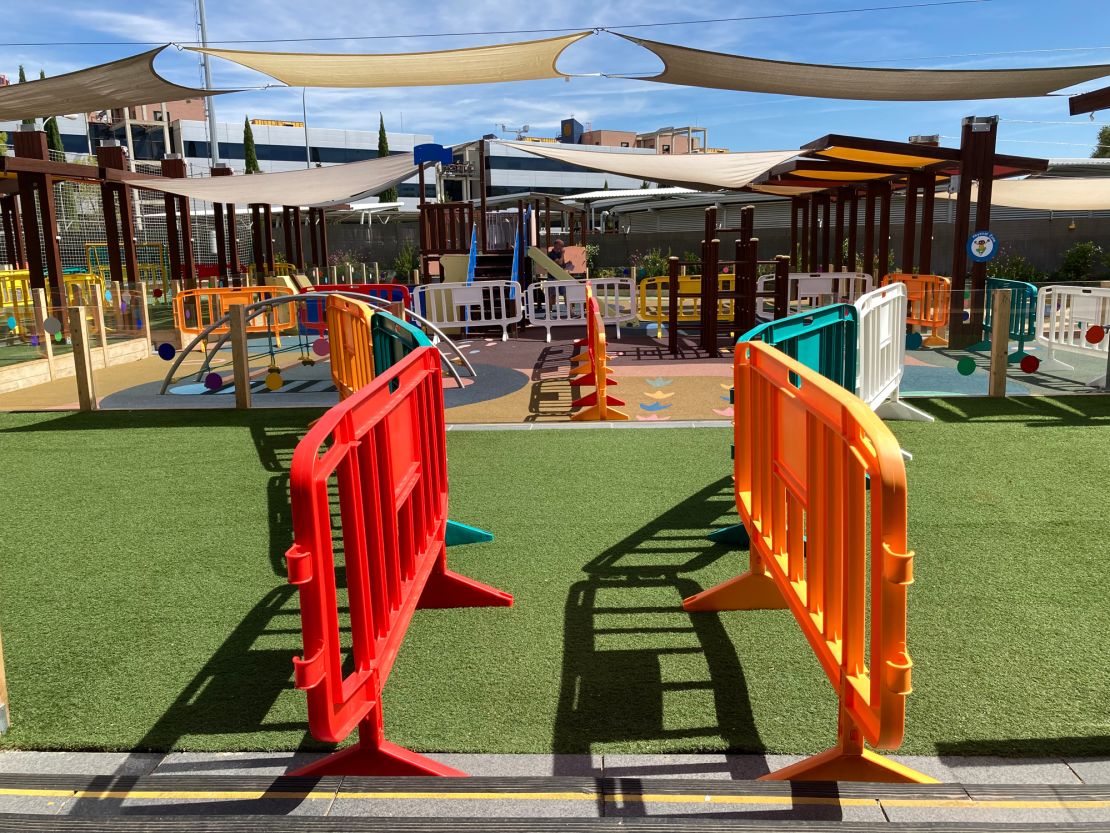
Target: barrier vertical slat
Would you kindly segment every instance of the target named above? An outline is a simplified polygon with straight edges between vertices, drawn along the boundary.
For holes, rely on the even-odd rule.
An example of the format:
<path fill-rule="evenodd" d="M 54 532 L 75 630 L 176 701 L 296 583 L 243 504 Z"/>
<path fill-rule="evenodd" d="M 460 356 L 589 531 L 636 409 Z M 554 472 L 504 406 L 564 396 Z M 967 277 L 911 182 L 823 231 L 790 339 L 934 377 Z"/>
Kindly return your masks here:
<path fill-rule="evenodd" d="M 906 588 L 912 581 L 912 553 L 905 548 L 907 499 L 904 467 L 895 437 L 860 400 L 809 368 L 762 342 L 738 343 L 734 359 L 736 420 L 734 476 L 738 509 L 750 538 L 749 571 L 685 600 L 683 607 L 690 611 L 709 611 L 790 608 L 839 697 L 838 744 L 828 751 L 764 777 L 772 779 L 901 781 L 920 782 L 933 780 L 864 748 L 865 740 L 880 749 L 896 748 L 902 740 L 911 666 L 906 646 Z"/>
<path fill-rule="evenodd" d="M 883 418 L 899 420 L 933 421 L 933 417 L 901 400 L 900 395 L 900 384 L 904 374 L 906 345 L 903 325 L 909 320 L 908 303 L 911 288 L 904 282 L 890 282 L 858 298 L 854 304 L 858 311 L 859 323 L 859 371 L 857 389 L 859 397 Z"/>

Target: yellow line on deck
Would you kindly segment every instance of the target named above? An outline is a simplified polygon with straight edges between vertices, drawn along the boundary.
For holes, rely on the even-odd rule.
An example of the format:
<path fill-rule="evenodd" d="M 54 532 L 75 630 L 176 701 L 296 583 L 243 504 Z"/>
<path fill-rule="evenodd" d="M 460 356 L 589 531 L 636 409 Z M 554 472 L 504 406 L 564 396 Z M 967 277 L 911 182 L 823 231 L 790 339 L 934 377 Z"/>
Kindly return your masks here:
<path fill-rule="evenodd" d="M 969 798 L 904 798 L 771 795 L 738 795 L 573 792 L 414 791 L 364 792 L 233 790 L 168 790 L 136 789 L 70 790 L 54 788 L 0 788 L 0 796 L 41 797 L 67 797 L 91 799 L 226 800 L 322 800 L 343 799 L 368 800 L 579 801 L 602 801 L 608 803 L 638 803 L 809 806 L 815 805 L 848 807 L 879 805 L 898 807 L 1029 810 L 1034 809 L 1066 809 L 1089 810 L 1110 808 L 1110 800 L 1030 799 L 1003 799 L 977 800 Z"/>

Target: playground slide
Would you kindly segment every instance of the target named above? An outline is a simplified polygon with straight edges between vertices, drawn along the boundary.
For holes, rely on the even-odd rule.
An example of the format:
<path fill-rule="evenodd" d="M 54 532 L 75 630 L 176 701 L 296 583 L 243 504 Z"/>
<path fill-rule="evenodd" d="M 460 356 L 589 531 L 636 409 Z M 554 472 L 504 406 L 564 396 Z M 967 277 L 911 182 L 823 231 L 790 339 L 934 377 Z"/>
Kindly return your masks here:
<path fill-rule="evenodd" d="M 528 250 L 528 256 L 553 279 L 572 281 L 577 279 L 574 276 L 558 265 L 540 249 L 532 245 Z"/>

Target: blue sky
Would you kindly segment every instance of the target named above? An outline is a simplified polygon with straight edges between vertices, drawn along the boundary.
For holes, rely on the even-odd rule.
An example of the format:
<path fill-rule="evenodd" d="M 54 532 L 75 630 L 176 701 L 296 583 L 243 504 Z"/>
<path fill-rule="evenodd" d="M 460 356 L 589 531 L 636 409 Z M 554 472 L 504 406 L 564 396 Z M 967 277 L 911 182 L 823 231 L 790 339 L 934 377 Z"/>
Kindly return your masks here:
<path fill-rule="evenodd" d="M 961 116 L 1000 115 L 1000 152 L 1045 157 L 1088 156 L 1099 126 L 1110 121 L 1110 113 L 1070 118 L 1065 98 L 926 103 L 854 102 L 684 88 L 633 80 L 590 77 L 494 85 L 365 90 L 308 90 L 309 125 L 374 130 L 381 110 L 389 129 L 433 133 L 439 142 L 451 143 L 498 131 L 498 124 L 530 124 L 532 135 L 554 135 L 560 119 L 571 115 L 598 128 L 647 130 L 694 123 L 709 129 L 710 144 L 735 150 L 788 149 L 832 132 L 901 140 L 915 133 L 958 137 Z M 648 38 L 700 48 L 782 60 L 868 66 L 968 68 L 1110 64 L 1110 9 L 1105 0 L 991 0 L 969 4 L 756 21 L 666 26 L 629 30 Z M 349 52 L 426 51 L 550 36 L 545 34 L 448 37 L 379 37 L 414 33 L 604 27 L 667 21 L 837 10 L 899 4 L 914 0 L 708 0 L 682 5 L 662 0 L 562 0 L 558 3 L 529 4 L 492 0 L 431 0 L 378 3 L 365 0 L 207 0 L 209 38 L 212 42 L 264 38 L 344 38 L 336 41 L 272 44 L 225 43 L 229 48 Z M 0 45 L 0 71 L 13 79 L 21 62 L 32 79 L 41 67 L 52 76 L 144 50 L 141 41 L 196 41 L 193 0 L 113 0 L 109 3 L 78 4 L 68 0 L 36 0 L 34 14 L 8 15 L 1 42 L 96 42 L 92 45 Z M 661 67 L 654 55 L 604 32 L 569 48 L 558 64 L 565 73 L 651 73 Z M 300 119 L 301 89 L 266 89 L 221 97 L 216 102 L 219 121 L 259 118 Z M 178 83 L 200 85 L 196 55 L 170 49 L 157 60 L 159 72 Z M 262 86 L 273 80 L 226 62 L 213 60 L 215 86 Z M 1108 78 L 1076 89 L 1110 85 Z M 376 40 L 353 40 L 352 35 L 378 35 Z"/>

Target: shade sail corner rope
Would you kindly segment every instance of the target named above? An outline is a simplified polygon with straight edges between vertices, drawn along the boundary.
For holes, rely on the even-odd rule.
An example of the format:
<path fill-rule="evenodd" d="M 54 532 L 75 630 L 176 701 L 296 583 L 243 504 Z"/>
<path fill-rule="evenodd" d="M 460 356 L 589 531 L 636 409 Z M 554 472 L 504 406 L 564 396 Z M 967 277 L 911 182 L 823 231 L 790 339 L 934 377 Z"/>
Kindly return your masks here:
<path fill-rule="evenodd" d="M 684 86 L 835 99 L 889 101 L 937 101 L 1035 97 L 1110 75 L 1110 65 L 974 70 L 867 68 L 787 62 L 707 51 L 653 41 L 617 32 L 613 33 L 654 53 L 665 65 L 661 74 L 636 79 Z"/>
<path fill-rule="evenodd" d="M 290 86 L 304 87 L 363 88 L 473 84 L 571 77 L 558 70 L 556 63 L 562 52 L 576 42 L 592 34 L 591 30 L 546 39 L 432 52 L 389 54 L 299 53 L 235 50 L 192 47 L 188 49 L 224 59 L 268 75 Z"/>
<path fill-rule="evenodd" d="M 165 80 L 154 70 L 154 60 L 170 44 L 166 44 L 137 55 L 57 76 L 7 86 L 0 88 L 0 122 L 56 116 L 73 113 L 84 113 L 216 95 L 240 90 L 207 90 L 182 86 Z"/>

